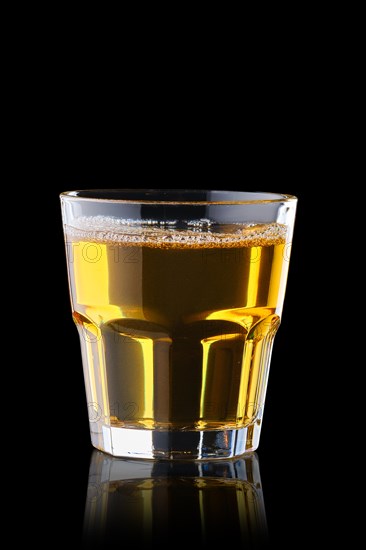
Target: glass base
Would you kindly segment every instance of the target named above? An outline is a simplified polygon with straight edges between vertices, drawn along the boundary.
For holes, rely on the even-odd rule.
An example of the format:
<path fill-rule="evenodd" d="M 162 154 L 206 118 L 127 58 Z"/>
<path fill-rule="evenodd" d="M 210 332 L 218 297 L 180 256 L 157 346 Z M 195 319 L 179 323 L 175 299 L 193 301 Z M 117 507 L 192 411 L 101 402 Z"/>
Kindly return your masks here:
<path fill-rule="evenodd" d="M 257 421 L 256 423 L 245 428 L 209 431 L 177 431 L 145 430 L 109 427 L 103 425 L 101 433 L 91 431 L 91 437 L 93 446 L 113 456 L 146 459 L 185 460 L 224 459 L 236 457 L 248 452 L 255 451 L 259 444 L 261 421 Z"/>

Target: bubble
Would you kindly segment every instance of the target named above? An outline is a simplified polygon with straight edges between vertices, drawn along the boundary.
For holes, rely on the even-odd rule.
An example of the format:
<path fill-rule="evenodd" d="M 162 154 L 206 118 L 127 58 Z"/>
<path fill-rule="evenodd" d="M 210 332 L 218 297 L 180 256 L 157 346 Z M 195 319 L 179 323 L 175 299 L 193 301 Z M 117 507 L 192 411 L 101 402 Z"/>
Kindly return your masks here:
<path fill-rule="evenodd" d="M 219 224 L 213 220 L 206 219 L 190 220 L 185 222 L 173 220 L 137 220 L 100 216 L 83 217 L 75 218 L 72 226 L 66 226 L 67 236 L 74 240 L 105 244 L 120 244 L 126 246 L 143 246 L 159 248 L 216 248 L 251 247 L 268 246 L 286 243 L 287 226 L 277 223 Z M 92 262 L 95 258 L 97 249 L 90 249 L 88 259 Z"/>

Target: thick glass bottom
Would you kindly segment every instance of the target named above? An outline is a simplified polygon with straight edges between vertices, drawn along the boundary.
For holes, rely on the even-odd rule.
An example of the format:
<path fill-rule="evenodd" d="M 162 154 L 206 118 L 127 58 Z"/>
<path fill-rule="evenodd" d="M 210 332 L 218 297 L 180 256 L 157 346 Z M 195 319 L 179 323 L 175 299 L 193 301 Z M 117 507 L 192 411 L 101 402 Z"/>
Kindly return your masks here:
<path fill-rule="evenodd" d="M 248 452 L 255 451 L 259 444 L 261 421 L 255 423 L 245 428 L 208 431 L 170 431 L 133 429 L 102 426 L 102 432 L 91 432 L 92 443 L 96 448 L 116 457 L 122 457 L 146 459 L 185 460 L 224 459 L 236 457 Z"/>

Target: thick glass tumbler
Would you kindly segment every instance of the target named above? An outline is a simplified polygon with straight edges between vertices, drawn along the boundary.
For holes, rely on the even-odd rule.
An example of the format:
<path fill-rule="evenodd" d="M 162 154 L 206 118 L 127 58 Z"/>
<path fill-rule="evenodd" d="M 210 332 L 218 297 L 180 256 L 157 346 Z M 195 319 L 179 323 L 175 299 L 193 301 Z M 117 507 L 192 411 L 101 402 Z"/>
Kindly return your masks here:
<path fill-rule="evenodd" d="M 180 459 L 229 458 L 257 449 L 259 442 L 273 340 L 280 323 L 286 283 L 297 199 L 283 194 L 196 190 L 151 190 L 113 189 L 64 192 L 61 197 L 73 317 L 80 335 L 92 443 L 97 448 L 114 456 L 159 459 Z"/>

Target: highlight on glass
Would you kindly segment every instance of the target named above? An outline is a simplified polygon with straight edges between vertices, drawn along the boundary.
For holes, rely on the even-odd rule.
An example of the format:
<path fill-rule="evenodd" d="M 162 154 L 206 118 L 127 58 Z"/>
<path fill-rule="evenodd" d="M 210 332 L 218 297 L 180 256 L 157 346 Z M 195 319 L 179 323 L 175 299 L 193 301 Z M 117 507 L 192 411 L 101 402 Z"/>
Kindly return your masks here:
<path fill-rule="evenodd" d="M 256 449 L 259 444 L 273 341 L 281 320 L 290 256 L 297 201 L 296 197 L 281 194 L 228 191 L 186 190 L 113 189 L 109 190 L 82 190 L 62 193 L 61 198 L 73 319 L 79 331 L 92 444 L 98 449 L 115 456 L 154 459 L 196 459 L 230 458 Z"/>

